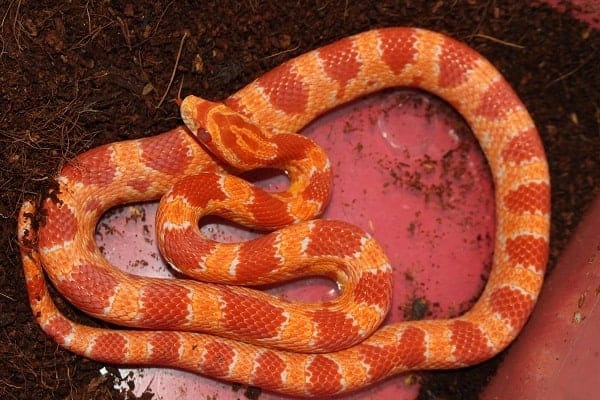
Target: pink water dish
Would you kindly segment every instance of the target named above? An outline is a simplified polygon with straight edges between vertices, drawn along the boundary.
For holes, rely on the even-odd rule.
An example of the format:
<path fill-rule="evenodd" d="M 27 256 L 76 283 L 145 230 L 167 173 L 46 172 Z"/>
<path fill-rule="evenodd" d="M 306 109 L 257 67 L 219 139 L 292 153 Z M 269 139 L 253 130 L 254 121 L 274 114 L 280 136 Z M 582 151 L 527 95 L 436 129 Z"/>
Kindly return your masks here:
<path fill-rule="evenodd" d="M 394 280 L 393 304 L 385 323 L 411 319 L 452 318 L 469 309 L 484 286 L 491 265 L 495 227 L 493 185 L 488 166 L 477 142 L 462 119 L 444 102 L 427 94 L 407 89 L 397 89 L 370 96 L 327 113 L 305 128 L 302 133 L 311 137 L 327 151 L 334 169 L 333 196 L 323 218 L 343 220 L 357 225 L 374 236 L 383 246 L 393 266 Z M 108 260 L 118 267 L 133 274 L 169 277 L 171 273 L 158 252 L 154 234 L 155 203 L 125 206 L 111 211 L 100 222 L 97 229 L 97 240 Z M 122 369 L 123 387 L 137 395 L 149 390 L 163 400 L 178 399 L 217 398 L 221 400 L 242 398 L 245 388 L 185 372 L 162 368 Z M 340 398 L 345 399 L 415 399 L 419 389 L 418 372 L 393 377 L 363 390 Z M 324 301 L 338 295 L 335 283 L 322 278 L 311 278 L 280 285 L 269 290 L 288 299 L 299 301 Z M 248 240 L 259 234 L 219 221 L 210 221 L 201 226 L 202 232 L 215 240 L 224 241 Z M 249 174 L 248 178 L 269 191 L 281 190 L 288 182 L 282 174 Z M 260 399 L 277 399 L 280 395 L 261 393 Z"/>

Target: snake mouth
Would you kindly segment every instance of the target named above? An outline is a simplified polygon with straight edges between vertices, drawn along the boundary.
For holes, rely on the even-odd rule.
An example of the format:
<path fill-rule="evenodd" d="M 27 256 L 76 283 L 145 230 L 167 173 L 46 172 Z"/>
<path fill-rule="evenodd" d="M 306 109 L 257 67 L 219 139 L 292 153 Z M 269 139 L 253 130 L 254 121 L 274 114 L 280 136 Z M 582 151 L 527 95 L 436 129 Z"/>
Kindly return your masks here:
<path fill-rule="evenodd" d="M 181 117 L 184 123 L 191 132 L 195 134 L 201 129 L 195 117 L 196 105 L 197 101 L 195 96 L 190 95 L 184 98 L 180 106 L 180 111 Z"/>

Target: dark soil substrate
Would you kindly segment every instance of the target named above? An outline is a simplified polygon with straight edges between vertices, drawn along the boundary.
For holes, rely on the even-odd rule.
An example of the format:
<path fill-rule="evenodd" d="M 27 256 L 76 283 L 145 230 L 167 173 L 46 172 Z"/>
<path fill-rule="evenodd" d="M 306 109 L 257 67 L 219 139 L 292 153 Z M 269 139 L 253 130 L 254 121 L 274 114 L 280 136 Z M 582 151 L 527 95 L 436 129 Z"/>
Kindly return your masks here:
<path fill-rule="evenodd" d="M 15 217 L 19 204 L 26 195 L 43 193 L 52 176 L 66 160 L 85 150 L 103 143 L 156 134 L 180 124 L 175 102 L 180 86 L 182 94 L 194 93 L 211 99 L 222 99 L 282 61 L 342 37 L 375 27 L 398 25 L 419 26 L 450 34 L 483 53 L 503 72 L 531 111 L 546 147 L 553 180 L 552 265 L 600 186 L 600 120 L 599 32 L 546 6 L 517 1 L 319 1 L 307 3 L 297 1 L 191 2 L 130 2 L 118 1 L 28 2 L 4 0 L 1 8 L 0 75 L 0 219 L 1 223 L 0 280 L 0 399 L 112 399 L 121 398 L 97 372 L 101 366 L 63 351 L 41 333 L 34 321 L 28 305 L 15 240 Z M 501 356 L 486 363 L 460 371 L 425 373 L 422 399 L 474 399 L 493 373 Z M 183 46 L 172 86 L 170 80 L 181 42 Z M 72 313 L 73 318 L 92 324 L 84 315 Z"/>

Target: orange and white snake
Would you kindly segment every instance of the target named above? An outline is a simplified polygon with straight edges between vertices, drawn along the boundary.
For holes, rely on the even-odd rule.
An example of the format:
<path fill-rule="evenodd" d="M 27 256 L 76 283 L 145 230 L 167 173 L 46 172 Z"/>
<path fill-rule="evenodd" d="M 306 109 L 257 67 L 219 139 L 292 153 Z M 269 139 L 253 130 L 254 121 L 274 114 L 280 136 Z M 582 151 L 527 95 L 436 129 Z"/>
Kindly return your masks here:
<path fill-rule="evenodd" d="M 481 362 L 500 352 L 517 336 L 533 309 L 542 284 L 548 256 L 550 197 L 549 174 L 542 145 L 528 112 L 500 73 L 479 54 L 447 36 L 416 28 L 387 28 L 365 32 L 320 48 L 286 62 L 218 104 L 190 96 L 182 101 L 181 114 L 186 125 L 154 137 L 109 144 L 90 150 L 68 163 L 56 179 L 60 189 L 43 202 L 43 222 L 37 227 L 33 202 L 25 201 L 19 217 L 18 234 L 31 307 L 41 328 L 62 346 L 77 354 L 107 363 L 170 366 L 220 379 L 258 386 L 264 389 L 297 396 L 324 396 L 355 390 L 394 374 L 412 370 L 457 368 Z M 341 104 L 382 89 L 399 86 L 417 87 L 443 98 L 465 118 L 479 142 L 491 168 L 495 186 L 496 230 L 492 272 L 482 294 L 472 309 L 455 319 L 400 322 L 379 327 L 389 307 L 391 292 L 391 267 L 377 242 L 365 232 L 346 223 L 316 219 L 330 199 L 331 168 L 325 153 L 308 138 L 294 133 L 320 115 Z M 178 271 L 219 283 L 208 284 L 189 279 L 159 279 L 128 275 L 107 263 L 93 239 L 97 221 L 107 209 L 120 204 L 160 199 L 162 204 L 157 219 L 157 234 L 161 250 Z M 236 284 L 258 285 L 298 275 L 322 275 L 337 280 L 343 289 L 336 299 L 322 305 L 291 303 Z M 227 245 L 204 239 L 197 226 L 200 216 L 214 213 L 242 224 L 276 231 L 253 241 Z M 77 307 L 95 317 L 129 328 L 117 330 L 90 327 L 72 322 L 59 312 L 49 294 L 44 272 L 60 292 Z M 286 170 L 291 183 L 285 192 L 268 194 L 229 173 L 267 167 Z"/>

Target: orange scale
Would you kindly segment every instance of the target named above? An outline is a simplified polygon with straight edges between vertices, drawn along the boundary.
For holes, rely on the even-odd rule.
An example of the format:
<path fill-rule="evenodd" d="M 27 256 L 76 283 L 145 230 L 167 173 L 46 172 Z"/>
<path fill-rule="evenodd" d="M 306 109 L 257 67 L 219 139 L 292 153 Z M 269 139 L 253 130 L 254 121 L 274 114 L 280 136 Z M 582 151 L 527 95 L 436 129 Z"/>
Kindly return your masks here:
<path fill-rule="evenodd" d="M 381 30 L 378 35 L 381 51 L 381 59 L 395 74 L 399 74 L 407 65 L 414 62 L 418 54 L 415 45 L 418 39 L 417 35 L 413 32 L 407 32 L 400 35 L 387 34 L 391 32 L 386 30 Z"/>
<path fill-rule="evenodd" d="M 361 278 L 358 282 L 354 295 L 354 301 L 359 304 L 363 303 L 376 306 L 382 310 L 386 310 L 389 305 L 391 300 L 392 280 L 391 275 L 385 271 L 376 270 L 378 271 L 369 271 L 362 274 Z"/>
<path fill-rule="evenodd" d="M 294 223 L 296 218 L 288 213 L 288 203 L 275 198 L 270 194 L 265 192 L 259 188 L 248 187 L 249 194 L 247 198 L 252 199 L 252 202 L 246 202 L 245 207 L 248 213 L 248 219 L 252 221 L 252 225 L 269 229 L 273 229 L 283 227 Z"/>
<path fill-rule="evenodd" d="M 540 213 L 547 215 L 550 211 L 550 205 L 548 200 L 550 197 L 550 188 L 548 184 L 544 182 L 533 182 L 523 184 L 506 195 L 504 199 L 504 204 L 511 212 L 520 214 L 529 213 L 533 214 Z"/>
<path fill-rule="evenodd" d="M 136 325 L 157 329 L 167 329 L 185 326 L 188 322 L 189 316 L 189 311 L 187 306 L 190 301 L 190 289 L 177 285 L 166 285 L 159 281 L 153 281 L 142 286 L 139 291 L 139 304 L 141 305 L 138 311 Z"/>
<path fill-rule="evenodd" d="M 479 105 L 475 112 L 478 115 L 486 118 L 492 120 L 503 118 L 508 113 L 517 108 L 522 106 L 509 84 L 503 80 L 497 80 L 497 81 L 488 86 L 486 90 L 482 93 Z"/>
<path fill-rule="evenodd" d="M 255 365 L 252 374 L 252 384 L 259 387 L 267 385 L 273 388 L 282 387 L 284 383 L 283 376 L 286 369 L 286 363 L 275 351 L 266 350 L 258 355 L 255 359 Z"/>
<path fill-rule="evenodd" d="M 132 188 L 138 192 L 143 193 L 147 191 L 148 189 L 152 184 L 150 180 L 142 178 L 139 178 L 135 179 L 131 179 L 126 185 Z"/>
<path fill-rule="evenodd" d="M 342 389 L 342 378 L 339 365 L 335 361 L 328 357 L 323 355 L 315 355 L 305 368 L 308 373 L 307 391 L 312 395 L 319 396 L 323 387 L 330 387 L 334 392 Z"/>
<path fill-rule="evenodd" d="M 451 337 L 451 341 L 454 347 L 453 352 L 454 356 L 464 363 L 469 363 L 488 358 L 493 353 L 493 349 L 489 347 L 488 339 L 484 334 L 479 326 L 467 321 L 456 320 L 449 323 L 449 328 Z"/>
<path fill-rule="evenodd" d="M 305 189 L 301 194 L 304 199 L 321 203 L 325 203 L 329 200 L 330 194 L 330 190 L 323 190 L 331 183 L 331 170 L 326 171 L 318 172 L 312 175 Z"/>
<path fill-rule="evenodd" d="M 399 362 L 395 365 L 402 365 L 408 367 L 409 369 L 417 365 L 421 365 L 426 362 L 427 347 L 426 346 L 426 334 L 424 330 L 416 327 L 407 327 L 402 333 L 398 342 L 394 344 L 396 354 L 395 358 L 397 358 Z"/>
<path fill-rule="evenodd" d="M 308 314 L 314 325 L 317 333 L 316 337 L 312 343 L 317 351 L 314 352 L 320 352 L 327 349 L 337 349 L 347 347 L 355 343 L 363 336 L 360 332 L 360 326 L 356 324 L 353 318 L 345 312 L 322 310 L 317 310 Z"/>
<path fill-rule="evenodd" d="M 48 218 L 45 225 L 41 226 L 38 233 L 39 247 L 43 249 L 48 249 L 65 243 L 73 240 L 78 230 L 78 220 L 67 204 L 58 204 L 51 199 L 47 199 L 44 204 L 45 212 L 52 216 L 52 218 Z M 52 219 L 60 222 L 53 222 Z"/>
<path fill-rule="evenodd" d="M 191 271 L 195 271 L 202 266 L 202 258 L 206 257 L 210 259 L 210 255 L 215 251 L 216 245 L 214 242 L 202 238 L 195 227 L 188 227 L 182 230 L 172 229 L 167 229 L 162 232 L 163 241 L 160 249 L 167 261 L 185 274 L 191 275 Z M 206 264 L 211 263 L 207 259 Z"/>
<path fill-rule="evenodd" d="M 113 156 L 114 152 L 111 145 L 105 145 L 91 150 L 79 156 L 76 161 L 69 162 L 62 170 L 60 174 L 66 177 L 71 181 L 80 182 L 87 185 L 92 184 L 96 184 L 105 185 L 111 183 L 116 175 L 117 168 Z"/>
<path fill-rule="evenodd" d="M 267 73 L 259 78 L 256 83 L 261 87 L 273 106 L 287 114 L 301 114 L 305 112 L 307 108 L 309 91 L 306 83 L 304 83 L 303 78 L 296 70 L 294 63 L 283 64 L 279 73 Z"/>
<path fill-rule="evenodd" d="M 75 306 L 85 311 L 94 315 L 103 315 L 106 309 L 112 305 L 112 298 L 118 290 L 119 282 L 117 278 L 110 273 L 94 264 L 73 265 L 71 272 L 58 281 L 57 285 L 60 289 L 71 301 Z"/>
<path fill-rule="evenodd" d="M 141 143 L 139 145 L 141 156 L 141 161 L 148 167 L 154 170 L 170 175 L 179 175 L 186 171 L 192 159 L 192 154 L 190 154 L 188 147 L 188 143 L 182 136 L 185 132 L 178 132 L 175 128 L 174 130 L 149 138 Z"/>
<path fill-rule="evenodd" d="M 510 324 L 513 329 L 519 329 L 525 322 L 535 303 L 531 297 L 519 290 L 508 287 L 501 287 L 493 292 L 490 296 L 489 306 L 493 311 L 497 313 Z"/>
<path fill-rule="evenodd" d="M 305 253 L 312 256 L 317 256 L 322 254 L 326 254 L 339 257 L 352 256 L 356 252 L 360 251 L 362 246 L 363 231 L 356 227 L 348 224 L 336 221 L 325 221 L 315 225 L 309 236 L 309 242 Z"/>
<path fill-rule="evenodd" d="M 223 201 L 227 199 L 227 190 L 221 186 L 222 179 L 220 175 L 209 173 L 203 173 L 186 177 L 178 180 L 171 190 L 169 195 L 164 196 L 165 200 L 163 204 L 168 205 L 169 197 L 176 197 L 180 196 L 188 202 L 190 206 L 201 209 L 205 209 L 210 202 Z M 177 213 L 177 207 L 172 206 L 169 215 Z"/>
<path fill-rule="evenodd" d="M 397 346 L 391 345 L 376 346 L 367 344 L 359 346 L 357 358 L 367 366 L 367 372 L 369 376 L 375 379 L 388 375 L 393 368 L 397 363 L 396 359 L 401 353 L 398 352 Z"/>
<path fill-rule="evenodd" d="M 36 275 L 35 277 L 30 279 L 27 283 L 28 291 L 28 298 L 31 303 L 37 303 L 47 294 L 44 277 L 41 275 Z"/>
<path fill-rule="evenodd" d="M 72 324 L 61 315 L 57 315 L 52 317 L 46 322 L 46 326 L 44 328 L 45 332 L 49 335 L 56 341 L 60 344 L 66 343 L 67 338 L 73 331 Z"/>
<path fill-rule="evenodd" d="M 502 157 L 506 163 L 514 162 L 518 165 L 537 158 L 538 159 L 544 157 L 544 150 L 541 141 L 537 135 L 535 135 L 536 130 L 533 126 L 531 128 L 519 134 L 510 140 L 510 142 L 502 149 Z"/>
<path fill-rule="evenodd" d="M 96 357 L 100 359 L 105 360 L 112 358 L 116 355 L 120 356 L 128 353 L 128 342 L 121 333 L 114 332 L 112 333 L 103 333 L 95 336 L 88 354 L 89 357 Z"/>
<path fill-rule="evenodd" d="M 526 268 L 533 266 L 537 271 L 542 272 L 544 271 L 539 267 L 541 260 L 547 260 L 549 250 L 547 240 L 544 238 L 538 237 L 531 235 L 520 235 L 506 240 L 505 250 L 510 262 L 516 265 L 521 265 Z"/>
<path fill-rule="evenodd" d="M 94 213 L 98 210 L 103 208 L 103 203 L 98 199 L 94 197 L 88 197 L 86 201 L 84 208 L 84 211 L 92 213 Z"/>
<path fill-rule="evenodd" d="M 465 82 L 469 79 L 468 73 L 477 65 L 479 58 L 477 54 L 458 42 L 445 38 L 441 44 L 441 52 L 438 59 L 439 71 L 438 83 L 443 88 L 457 87 Z"/>
<path fill-rule="evenodd" d="M 208 375 L 214 376 L 217 378 L 225 378 L 229 376 L 230 368 L 234 361 L 236 355 L 234 350 L 226 344 L 216 341 L 211 341 L 206 344 L 198 367 Z"/>
<path fill-rule="evenodd" d="M 182 346 L 180 335 L 175 332 L 158 332 L 153 334 L 152 334 L 148 342 L 150 353 L 147 358 L 147 362 L 155 364 L 174 364 L 179 358 L 179 350 Z"/>
<path fill-rule="evenodd" d="M 334 46 L 325 46 L 318 50 L 318 56 L 322 66 L 323 72 L 329 76 L 333 80 L 339 83 L 339 88 L 338 97 L 343 98 L 346 86 L 348 82 L 357 76 L 360 71 L 362 64 L 359 53 L 355 46 L 355 40 L 347 38 L 341 40 Z"/>
<path fill-rule="evenodd" d="M 281 262 L 277 255 L 277 250 L 276 246 L 277 240 L 277 235 L 271 234 L 255 239 L 250 242 L 242 243 L 237 254 L 236 258 L 239 262 L 236 271 L 235 277 L 238 282 L 247 282 L 266 281 L 271 282 L 271 279 L 267 279 L 273 271 L 278 270 L 281 266 Z"/>
<path fill-rule="evenodd" d="M 222 310 L 221 325 L 224 331 L 232 336 L 244 338 L 247 340 L 256 340 L 274 338 L 278 336 L 282 326 L 286 321 L 283 308 L 269 303 L 266 299 L 250 298 L 224 287 L 219 294 L 219 302 Z"/>

